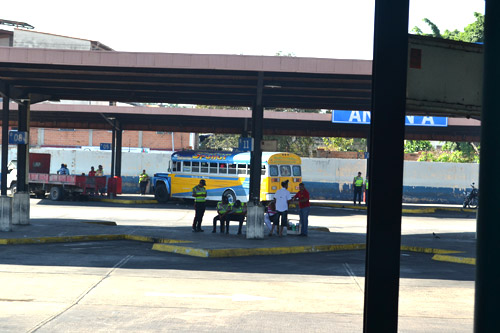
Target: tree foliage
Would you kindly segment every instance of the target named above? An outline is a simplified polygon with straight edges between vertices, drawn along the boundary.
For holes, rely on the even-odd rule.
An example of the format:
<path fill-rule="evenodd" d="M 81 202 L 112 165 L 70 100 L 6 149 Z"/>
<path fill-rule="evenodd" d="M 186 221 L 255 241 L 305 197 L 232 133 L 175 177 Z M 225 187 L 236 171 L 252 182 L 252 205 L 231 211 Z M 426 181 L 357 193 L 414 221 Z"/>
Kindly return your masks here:
<path fill-rule="evenodd" d="M 450 39 L 454 40 L 474 43 L 477 42 L 484 42 L 484 15 L 480 13 L 475 12 L 474 16 L 477 20 L 464 28 L 464 31 L 460 31 L 456 29 L 452 31 L 446 29 L 442 34 L 438 27 L 432 21 L 427 18 L 422 19 L 431 29 L 432 33 L 428 34 L 424 33 L 417 25 L 411 30 L 418 35 L 433 36 L 431 37 Z"/>
<path fill-rule="evenodd" d="M 407 153 L 416 153 L 422 151 L 430 151 L 434 148 L 433 147 L 430 141 L 424 140 L 406 140 L 405 143 L 404 148 L 404 152 Z"/>
<path fill-rule="evenodd" d="M 323 137 L 323 142 L 328 150 L 337 151 L 351 151 L 362 152 L 366 151 L 366 139 L 354 138 L 330 137 Z"/>

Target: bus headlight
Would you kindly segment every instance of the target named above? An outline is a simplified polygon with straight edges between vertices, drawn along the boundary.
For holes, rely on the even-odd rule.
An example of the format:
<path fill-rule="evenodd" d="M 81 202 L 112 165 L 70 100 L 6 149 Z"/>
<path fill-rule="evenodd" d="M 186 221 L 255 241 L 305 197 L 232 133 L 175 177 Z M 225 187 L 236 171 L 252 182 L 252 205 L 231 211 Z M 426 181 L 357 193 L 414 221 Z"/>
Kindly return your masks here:
<path fill-rule="evenodd" d="M 293 182 L 300 183 L 301 182 L 301 178 L 293 178 Z"/>
<path fill-rule="evenodd" d="M 299 186 L 295 186 L 295 190 L 299 191 L 297 190 L 299 190 Z"/>
<path fill-rule="evenodd" d="M 271 189 L 273 190 L 277 190 L 277 187 L 276 186 L 272 186 Z"/>

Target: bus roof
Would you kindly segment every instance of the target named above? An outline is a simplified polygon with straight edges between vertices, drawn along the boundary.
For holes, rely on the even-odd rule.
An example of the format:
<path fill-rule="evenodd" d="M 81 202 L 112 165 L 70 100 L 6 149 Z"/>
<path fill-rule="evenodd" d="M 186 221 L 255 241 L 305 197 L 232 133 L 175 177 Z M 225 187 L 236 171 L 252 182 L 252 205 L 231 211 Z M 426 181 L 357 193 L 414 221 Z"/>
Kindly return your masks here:
<path fill-rule="evenodd" d="M 171 155 L 172 161 L 190 161 L 211 162 L 224 161 L 228 163 L 250 163 L 250 152 L 237 152 L 215 151 L 185 150 L 181 151 L 177 151 Z M 271 152 L 262 152 L 262 162 L 269 162 L 270 158 L 272 164 L 300 164 L 301 160 L 299 156 L 293 153 Z"/>

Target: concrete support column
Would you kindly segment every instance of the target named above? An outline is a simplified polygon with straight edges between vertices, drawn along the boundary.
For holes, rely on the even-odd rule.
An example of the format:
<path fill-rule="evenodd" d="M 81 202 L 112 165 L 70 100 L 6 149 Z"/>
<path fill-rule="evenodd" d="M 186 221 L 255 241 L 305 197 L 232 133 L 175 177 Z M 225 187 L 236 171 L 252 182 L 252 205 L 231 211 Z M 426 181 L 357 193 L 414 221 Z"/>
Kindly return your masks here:
<path fill-rule="evenodd" d="M 474 332 L 498 332 L 500 328 L 500 318 L 496 312 L 491 310 L 497 308 L 500 296 L 500 285 L 498 281 L 499 271 L 498 264 L 500 260 L 500 243 L 498 239 L 500 232 L 500 225 L 497 220 L 500 215 L 500 208 L 499 204 L 500 196 L 498 189 L 500 185 L 500 179 L 496 177 L 500 163 L 500 154 L 498 154 L 498 125 L 500 121 L 500 101 L 498 97 L 498 78 L 500 74 L 500 65 L 498 61 L 500 54 L 500 22 L 498 18 L 500 14 L 500 1 L 487 0 L 485 14 L 485 36 L 483 92 L 483 105 L 481 119 L 481 138 L 480 175 L 479 180 L 480 188 L 477 227 L 477 257 L 475 295 Z"/>
<path fill-rule="evenodd" d="M 143 148 L 143 131 L 138 131 L 138 148 Z"/>
<path fill-rule="evenodd" d="M 263 106 L 262 102 L 263 96 L 263 84 L 264 74 L 259 71 L 258 76 L 256 98 L 255 104 L 252 111 L 252 128 L 253 148 L 251 152 L 250 169 L 250 177 L 249 200 L 255 203 L 259 202 L 260 198 L 261 176 L 262 151 L 261 144 L 263 133 Z"/>
<path fill-rule="evenodd" d="M 37 145 L 39 146 L 43 146 L 44 144 L 44 128 L 38 128 L 37 135 L 38 133 L 37 140 Z"/>
<path fill-rule="evenodd" d="M 374 51 L 372 77 L 372 108 L 370 134 L 370 156 L 368 173 L 370 178 L 368 201 L 368 213 L 364 317 L 364 332 L 398 332 L 398 314 L 402 196 L 404 155 L 404 143 L 408 47 L 408 26 L 409 0 L 375 0 Z"/>
<path fill-rule="evenodd" d="M 2 150 L 1 163 L 1 195 L 6 197 L 7 193 L 7 177 L 8 167 L 7 169 L 8 161 L 8 140 L 9 118 L 9 109 L 10 93 L 10 89 L 8 84 L 5 89 L 5 94 L 3 95 L 2 126 L 2 145 L 1 152 Z"/>
<path fill-rule="evenodd" d="M 116 161 L 115 168 L 115 176 L 121 177 L 122 161 L 122 134 L 123 132 L 121 128 L 117 128 L 119 129 L 116 129 L 116 153 L 115 157 Z"/>
<path fill-rule="evenodd" d="M 29 193 L 25 192 L 16 192 L 12 199 L 12 224 L 17 225 L 30 225 L 30 200 Z"/>
<path fill-rule="evenodd" d="M 265 234 L 264 223 L 264 215 L 265 211 L 264 207 L 260 202 L 256 203 L 249 201 L 247 207 L 246 237 L 248 239 L 263 239 Z"/>
<path fill-rule="evenodd" d="M 2 231 L 7 232 L 12 230 L 12 198 L 5 195 L 1 195 L 3 196 L 0 196 L 0 231 Z"/>

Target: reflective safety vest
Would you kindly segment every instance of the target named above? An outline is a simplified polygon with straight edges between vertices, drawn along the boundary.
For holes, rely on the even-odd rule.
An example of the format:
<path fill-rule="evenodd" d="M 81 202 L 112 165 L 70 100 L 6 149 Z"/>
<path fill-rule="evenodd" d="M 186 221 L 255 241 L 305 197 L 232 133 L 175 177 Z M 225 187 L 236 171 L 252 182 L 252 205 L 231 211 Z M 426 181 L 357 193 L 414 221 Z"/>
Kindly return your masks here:
<path fill-rule="evenodd" d="M 140 174 L 139 178 L 139 182 L 147 181 L 148 177 L 149 178 L 147 174 L 145 173 L 141 173 L 143 174 Z"/>
<path fill-rule="evenodd" d="M 368 178 L 365 182 L 365 189 L 368 190 L 369 185 Z"/>
<path fill-rule="evenodd" d="M 243 206 L 238 207 L 234 207 L 233 205 L 232 209 L 232 213 L 238 214 L 242 214 L 243 212 Z"/>
<path fill-rule="evenodd" d="M 225 204 L 221 201 L 217 203 L 217 210 L 219 213 L 220 214 L 224 214 L 229 210 L 230 206 L 229 204 Z"/>
<path fill-rule="evenodd" d="M 200 187 L 198 184 L 197 186 L 193 187 L 193 190 L 194 194 L 198 195 L 202 195 L 200 196 L 195 196 L 195 202 L 205 202 L 206 200 L 206 190 L 204 187 Z"/>
<path fill-rule="evenodd" d="M 357 187 L 361 187 L 363 184 L 363 178 L 358 176 L 357 175 L 354 179 L 355 186 Z"/>

